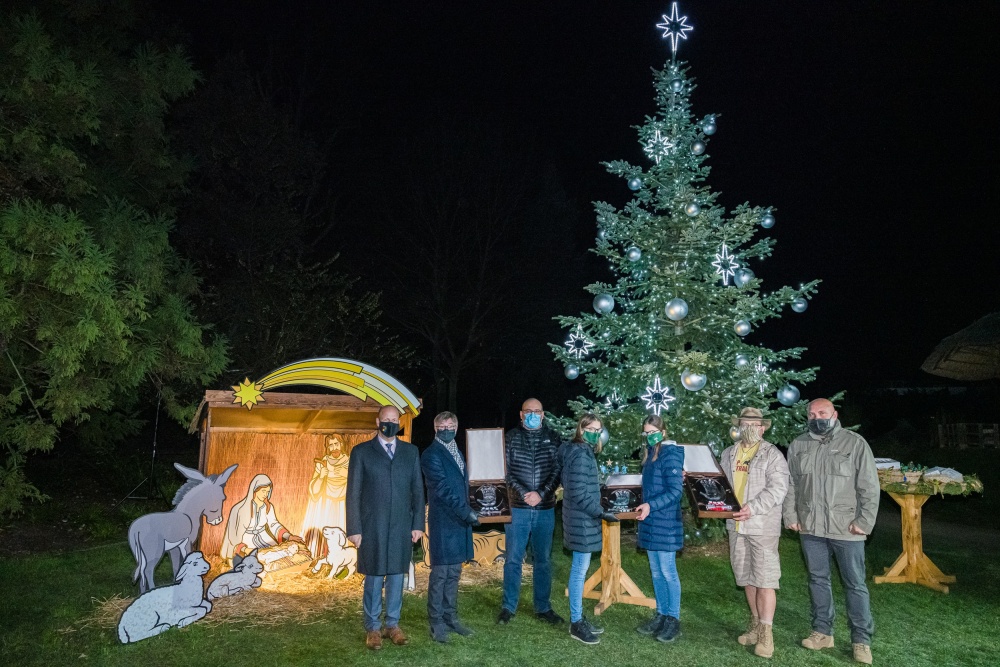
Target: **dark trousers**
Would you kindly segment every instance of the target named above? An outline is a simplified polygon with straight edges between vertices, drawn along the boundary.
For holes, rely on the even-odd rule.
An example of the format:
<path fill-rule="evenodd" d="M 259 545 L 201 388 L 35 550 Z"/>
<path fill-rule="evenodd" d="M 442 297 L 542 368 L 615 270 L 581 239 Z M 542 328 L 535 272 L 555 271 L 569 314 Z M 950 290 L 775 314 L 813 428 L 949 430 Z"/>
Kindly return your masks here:
<path fill-rule="evenodd" d="M 869 593 L 865 580 L 864 541 L 840 540 L 801 534 L 801 544 L 808 572 L 809 587 L 812 604 L 812 629 L 827 635 L 832 635 L 835 614 L 831 582 L 831 555 L 836 558 L 846 597 L 847 614 L 852 642 L 870 645 L 874 627 L 870 604 Z"/>
<path fill-rule="evenodd" d="M 457 620 L 457 604 L 458 588 L 462 567 L 462 563 L 443 565 L 432 565 L 429 579 L 427 600 L 428 616 L 431 626 L 440 625 Z"/>

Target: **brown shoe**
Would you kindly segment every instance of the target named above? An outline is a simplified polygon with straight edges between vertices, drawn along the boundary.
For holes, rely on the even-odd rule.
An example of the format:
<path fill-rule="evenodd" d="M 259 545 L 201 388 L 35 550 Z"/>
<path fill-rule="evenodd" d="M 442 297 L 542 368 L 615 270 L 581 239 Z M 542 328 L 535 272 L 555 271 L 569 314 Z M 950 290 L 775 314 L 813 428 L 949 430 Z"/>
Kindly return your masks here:
<path fill-rule="evenodd" d="M 745 646 L 751 646 L 756 644 L 758 640 L 758 632 L 759 620 L 757 616 L 752 616 L 747 626 L 747 631 L 739 636 L 737 639 L 738 643 Z"/>
<path fill-rule="evenodd" d="M 834 639 L 832 635 L 826 635 L 817 631 L 813 631 L 810 636 L 802 640 L 801 643 L 806 649 L 817 650 L 834 647 Z"/>
<path fill-rule="evenodd" d="M 871 665 L 873 660 L 869 645 L 858 643 L 853 643 L 852 647 L 854 660 L 859 663 Z"/>
<path fill-rule="evenodd" d="M 772 629 L 772 624 L 759 623 L 757 637 L 758 639 L 754 651 L 755 655 L 764 658 L 772 658 L 774 651 L 774 647 Z"/>
<path fill-rule="evenodd" d="M 401 629 L 397 626 L 392 627 L 387 627 L 382 629 L 382 637 L 390 640 L 395 645 L 400 646 L 408 644 L 408 639 Z"/>
<path fill-rule="evenodd" d="M 382 648 L 381 633 L 377 630 L 372 630 L 366 632 L 366 645 L 368 649 L 375 650 L 379 650 Z"/>

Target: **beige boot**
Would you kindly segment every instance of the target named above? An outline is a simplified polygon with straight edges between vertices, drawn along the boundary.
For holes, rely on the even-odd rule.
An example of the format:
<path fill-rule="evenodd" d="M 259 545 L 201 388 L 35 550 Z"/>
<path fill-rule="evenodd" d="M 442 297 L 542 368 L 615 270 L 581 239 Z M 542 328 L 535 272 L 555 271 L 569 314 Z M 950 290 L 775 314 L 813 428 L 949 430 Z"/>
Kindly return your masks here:
<path fill-rule="evenodd" d="M 870 646 L 859 643 L 852 644 L 854 660 L 859 663 L 871 665 L 873 661 Z"/>
<path fill-rule="evenodd" d="M 759 617 L 752 615 L 747 627 L 747 631 L 739 636 L 737 639 L 738 643 L 745 646 L 748 646 L 756 644 L 758 640 Z"/>
<path fill-rule="evenodd" d="M 773 628 L 772 624 L 760 623 L 758 627 L 758 639 L 754 651 L 755 655 L 764 658 L 770 658 L 773 656 L 774 646 L 772 631 Z"/>
<path fill-rule="evenodd" d="M 833 636 L 824 634 L 814 630 L 809 636 L 801 641 L 801 645 L 808 649 L 817 650 L 834 647 L 834 640 Z"/>

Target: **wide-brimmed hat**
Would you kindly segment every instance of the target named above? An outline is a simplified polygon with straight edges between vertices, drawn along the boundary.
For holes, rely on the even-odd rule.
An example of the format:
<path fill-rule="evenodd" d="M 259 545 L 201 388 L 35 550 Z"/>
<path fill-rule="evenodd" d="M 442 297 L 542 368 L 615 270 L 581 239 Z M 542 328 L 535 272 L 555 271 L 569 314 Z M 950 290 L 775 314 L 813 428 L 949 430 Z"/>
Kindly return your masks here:
<path fill-rule="evenodd" d="M 766 431 L 771 427 L 771 420 L 763 418 L 763 413 L 760 409 L 748 407 L 742 409 L 739 415 L 732 417 L 732 426 L 738 426 L 741 419 L 752 419 L 761 421 L 763 430 Z"/>

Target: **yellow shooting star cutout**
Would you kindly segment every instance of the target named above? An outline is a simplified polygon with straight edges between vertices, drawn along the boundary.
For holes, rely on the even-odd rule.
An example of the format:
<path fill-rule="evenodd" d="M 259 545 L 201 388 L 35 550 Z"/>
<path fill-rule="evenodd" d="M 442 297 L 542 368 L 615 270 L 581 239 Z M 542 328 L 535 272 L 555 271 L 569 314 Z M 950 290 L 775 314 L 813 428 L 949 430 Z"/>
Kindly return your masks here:
<path fill-rule="evenodd" d="M 232 386 L 234 397 L 233 403 L 238 403 L 246 406 L 248 410 L 259 402 L 263 400 L 262 393 L 263 385 L 260 383 L 252 383 L 247 376 L 242 383 Z"/>

